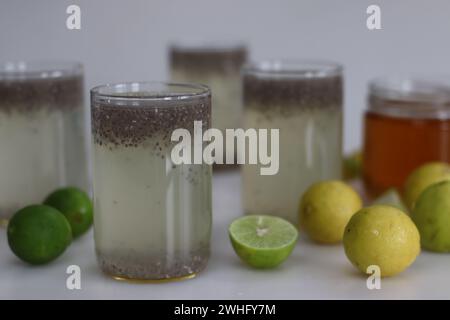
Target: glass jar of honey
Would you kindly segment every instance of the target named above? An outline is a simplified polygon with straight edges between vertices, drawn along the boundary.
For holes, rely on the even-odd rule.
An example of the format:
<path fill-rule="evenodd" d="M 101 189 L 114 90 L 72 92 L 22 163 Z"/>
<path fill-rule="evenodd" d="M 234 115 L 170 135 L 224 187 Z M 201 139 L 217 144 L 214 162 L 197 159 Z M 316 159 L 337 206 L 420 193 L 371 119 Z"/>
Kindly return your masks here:
<path fill-rule="evenodd" d="M 401 191 L 407 176 L 417 167 L 427 162 L 434 161 L 450 162 L 450 85 L 442 80 L 396 78 L 375 79 L 369 84 L 368 109 L 365 115 L 365 130 L 363 160 L 363 177 L 369 198 L 376 197 L 388 188 L 394 187 Z"/>

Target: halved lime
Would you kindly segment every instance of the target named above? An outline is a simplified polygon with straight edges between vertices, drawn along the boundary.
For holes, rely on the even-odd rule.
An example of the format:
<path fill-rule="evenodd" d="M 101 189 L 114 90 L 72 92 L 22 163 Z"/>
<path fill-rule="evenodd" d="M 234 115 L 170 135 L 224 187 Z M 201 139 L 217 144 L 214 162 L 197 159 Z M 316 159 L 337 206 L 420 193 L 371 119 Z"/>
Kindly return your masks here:
<path fill-rule="evenodd" d="M 237 254 L 244 262 L 253 267 L 258 268 L 272 268 L 277 266 L 288 258 L 295 246 L 298 235 L 298 231 L 290 222 L 278 217 L 259 215 L 249 215 L 237 219 L 231 223 L 229 230 L 229 234 L 233 248 Z"/>
<path fill-rule="evenodd" d="M 69 223 L 62 213 L 51 207 L 44 205 L 30 205 L 18 211 L 9 222 L 7 231 L 8 243 L 14 254 L 21 259 L 31 264 L 42 264 L 47 263 L 55 259 L 62 254 L 72 241 L 72 231 Z"/>
<path fill-rule="evenodd" d="M 372 205 L 389 205 L 401 210 L 406 213 L 408 213 L 408 211 L 406 207 L 403 202 L 399 193 L 396 188 L 391 188 L 386 191 L 380 196 L 377 199 L 372 202 Z"/>

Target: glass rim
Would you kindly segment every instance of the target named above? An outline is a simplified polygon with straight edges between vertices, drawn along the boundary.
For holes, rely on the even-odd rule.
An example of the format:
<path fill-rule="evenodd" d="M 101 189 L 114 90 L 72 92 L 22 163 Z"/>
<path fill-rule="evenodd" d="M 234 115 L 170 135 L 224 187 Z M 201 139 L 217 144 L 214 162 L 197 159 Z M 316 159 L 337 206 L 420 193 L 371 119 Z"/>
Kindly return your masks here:
<path fill-rule="evenodd" d="M 130 82 L 125 82 L 109 83 L 93 87 L 90 91 L 91 98 L 97 101 L 106 101 L 110 104 L 124 102 L 128 103 L 161 102 L 186 101 L 206 97 L 211 95 L 210 88 L 206 85 L 194 83 L 183 83 L 156 81 L 134 81 Z M 161 88 L 176 88 L 185 89 L 185 91 L 179 90 L 161 90 Z M 160 90 L 156 90 L 159 86 Z"/>
<path fill-rule="evenodd" d="M 277 78 L 302 78 L 306 79 L 311 78 L 325 78 L 338 76 L 342 75 L 343 70 L 343 66 L 339 63 L 327 60 L 301 59 L 268 59 L 255 62 L 250 62 L 244 65 L 241 72 L 245 75 L 253 75 L 258 77 Z"/>
<path fill-rule="evenodd" d="M 436 77 L 422 76 L 385 76 L 372 79 L 369 83 L 369 94 L 375 97 L 382 99 L 395 100 L 407 102 L 421 102 L 433 104 L 444 104 L 450 102 L 450 76 L 448 79 Z"/>
<path fill-rule="evenodd" d="M 369 82 L 369 92 L 368 96 L 369 100 L 368 112 L 395 117 L 423 119 L 450 119 L 450 78 L 421 76 L 402 76 L 388 77 L 386 76 L 373 79 Z"/>
<path fill-rule="evenodd" d="M 54 79 L 80 75 L 83 75 L 83 67 L 82 63 L 76 61 L 60 60 L 18 60 L 16 61 L 8 61 L 0 63 L 0 81 L 5 80 L 13 80 Z"/>

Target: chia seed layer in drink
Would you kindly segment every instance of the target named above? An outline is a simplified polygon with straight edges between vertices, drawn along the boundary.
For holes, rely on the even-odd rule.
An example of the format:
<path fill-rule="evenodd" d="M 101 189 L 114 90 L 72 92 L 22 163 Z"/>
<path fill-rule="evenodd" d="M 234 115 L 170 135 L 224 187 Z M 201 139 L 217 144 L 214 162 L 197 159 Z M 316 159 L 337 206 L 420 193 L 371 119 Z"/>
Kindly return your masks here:
<path fill-rule="evenodd" d="M 95 144 L 106 145 L 112 149 L 115 147 L 137 147 L 150 139 L 155 138 L 155 144 L 154 149 L 159 149 L 161 152 L 172 144 L 170 140 L 173 131 L 178 128 L 188 129 L 193 137 L 194 121 L 202 121 L 203 131 L 210 127 L 210 96 L 206 95 L 203 97 L 197 97 L 195 104 L 191 101 L 188 103 L 181 100 L 162 101 L 148 102 L 146 106 L 121 105 L 117 105 L 101 103 L 94 103 L 91 111 L 92 115 L 92 132 Z"/>
<path fill-rule="evenodd" d="M 61 110 L 77 108 L 82 105 L 82 100 L 83 80 L 81 76 L 68 76 L 66 77 L 27 79 L 4 79 L 0 80 L 0 112 L 6 113 L 17 112 L 30 113 L 47 107 L 50 111 L 54 109 Z"/>
<path fill-rule="evenodd" d="M 178 69 L 189 70 L 194 73 L 209 72 L 218 72 L 222 73 L 227 72 L 240 72 L 240 69 L 245 62 L 247 57 L 247 52 L 244 46 L 229 49 L 201 48 L 186 48 L 172 47 L 169 53 L 171 65 L 173 69 Z"/>
<path fill-rule="evenodd" d="M 243 87 L 244 85 L 244 100 L 245 108 L 254 109 L 259 112 L 281 114 L 288 115 L 306 110 L 312 109 L 341 108 L 342 104 L 342 95 L 343 85 L 341 76 L 309 78 L 279 78 L 275 76 L 263 77 L 250 74 L 244 76 Z"/>
<path fill-rule="evenodd" d="M 146 256 L 142 254 L 135 254 L 131 252 L 123 254 L 118 254 L 101 252 L 97 250 L 97 257 L 100 267 L 105 274 L 128 279 L 144 280 L 148 279 L 155 280 L 161 280 L 175 278 L 180 278 L 199 273 L 206 267 L 209 256 L 209 247 L 204 248 L 196 250 L 196 252 L 182 253 L 176 254 L 171 260 L 165 259 L 166 255 L 165 253 L 153 256 Z"/>

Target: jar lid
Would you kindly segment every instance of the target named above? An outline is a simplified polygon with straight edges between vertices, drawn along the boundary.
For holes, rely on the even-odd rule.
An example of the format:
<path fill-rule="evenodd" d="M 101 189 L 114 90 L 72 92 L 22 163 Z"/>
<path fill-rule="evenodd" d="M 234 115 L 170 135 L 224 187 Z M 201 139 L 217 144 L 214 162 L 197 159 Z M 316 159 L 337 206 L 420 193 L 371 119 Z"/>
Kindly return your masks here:
<path fill-rule="evenodd" d="M 370 101 L 369 110 L 373 112 L 394 116 L 412 118 L 432 118 L 445 119 L 450 118 L 450 78 L 439 77 L 441 78 L 421 77 L 412 78 L 406 77 L 389 77 L 373 79 L 369 85 L 369 97 Z"/>

